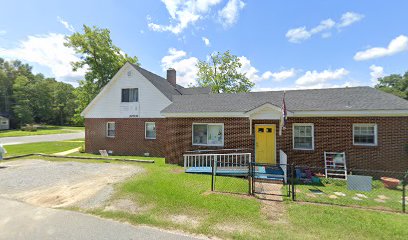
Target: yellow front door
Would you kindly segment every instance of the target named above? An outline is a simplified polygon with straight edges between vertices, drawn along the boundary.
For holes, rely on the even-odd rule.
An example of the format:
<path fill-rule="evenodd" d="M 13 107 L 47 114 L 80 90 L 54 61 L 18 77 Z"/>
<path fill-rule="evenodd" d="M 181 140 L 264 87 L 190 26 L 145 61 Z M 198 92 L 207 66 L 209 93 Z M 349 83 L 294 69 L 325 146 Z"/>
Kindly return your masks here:
<path fill-rule="evenodd" d="M 256 161 L 257 163 L 261 163 L 276 164 L 276 155 L 275 142 L 276 126 L 274 125 L 260 125 L 255 128 L 256 133 L 255 140 L 255 146 L 256 150 L 255 154 Z"/>

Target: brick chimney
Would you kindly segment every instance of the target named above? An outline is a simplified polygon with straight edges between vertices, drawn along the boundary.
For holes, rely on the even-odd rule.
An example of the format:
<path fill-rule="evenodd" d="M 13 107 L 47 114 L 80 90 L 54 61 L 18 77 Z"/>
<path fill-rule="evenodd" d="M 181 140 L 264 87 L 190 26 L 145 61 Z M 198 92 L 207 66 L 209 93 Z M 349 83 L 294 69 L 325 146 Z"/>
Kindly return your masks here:
<path fill-rule="evenodd" d="M 176 86 L 176 70 L 172 68 L 169 68 L 167 71 L 167 80 L 171 85 Z"/>

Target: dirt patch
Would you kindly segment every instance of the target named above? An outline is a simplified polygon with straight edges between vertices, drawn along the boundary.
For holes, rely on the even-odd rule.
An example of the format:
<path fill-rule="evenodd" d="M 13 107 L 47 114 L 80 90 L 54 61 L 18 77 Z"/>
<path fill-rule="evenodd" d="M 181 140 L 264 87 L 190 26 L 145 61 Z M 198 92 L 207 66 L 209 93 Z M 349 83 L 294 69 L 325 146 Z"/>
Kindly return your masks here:
<path fill-rule="evenodd" d="M 195 228 L 199 226 L 200 224 L 200 220 L 197 219 L 187 215 L 173 215 L 171 216 L 170 217 L 170 221 L 177 224 L 182 225 L 186 225 L 190 227 Z"/>
<path fill-rule="evenodd" d="M 249 227 L 241 224 L 219 224 L 216 226 L 216 230 L 231 233 L 238 233 L 243 234 L 245 231 L 245 229 L 249 229 L 247 228 Z"/>
<path fill-rule="evenodd" d="M 173 168 L 175 169 L 172 169 L 171 168 L 170 173 L 177 174 L 181 174 L 185 172 L 186 171 L 182 168 Z"/>
<path fill-rule="evenodd" d="M 266 215 L 267 219 L 273 223 L 286 223 L 287 221 L 285 213 L 286 213 L 285 208 L 283 203 L 282 188 L 282 184 L 268 183 L 256 183 L 255 188 L 258 191 L 262 191 L 262 194 L 255 195 L 260 199 L 262 204 L 261 211 L 263 213 Z"/>
<path fill-rule="evenodd" d="M 129 199 L 117 199 L 112 202 L 107 206 L 106 206 L 104 210 L 107 211 L 121 211 L 135 214 L 139 214 L 147 211 L 153 208 L 152 206 L 141 206 L 133 201 Z"/>
<path fill-rule="evenodd" d="M 104 164 L 69 162 L 55 162 L 39 160 L 20 160 L 22 161 L 7 162 L 8 167 L 6 172 L 0 176 L 0 195 L 4 197 L 15 199 L 35 205 L 47 207 L 60 207 L 77 206 L 81 207 L 82 203 L 86 202 L 87 207 L 99 206 L 109 198 L 113 191 L 113 185 L 135 174 L 143 171 L 143 169 L 132 165 L 120 164 Z"/>

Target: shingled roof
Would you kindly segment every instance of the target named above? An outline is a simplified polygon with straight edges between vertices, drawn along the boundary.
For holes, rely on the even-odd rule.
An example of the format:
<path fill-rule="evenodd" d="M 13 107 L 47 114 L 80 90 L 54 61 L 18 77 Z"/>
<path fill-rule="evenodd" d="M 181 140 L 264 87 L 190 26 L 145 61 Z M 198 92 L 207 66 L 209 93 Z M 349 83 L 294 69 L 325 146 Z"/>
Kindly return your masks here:
<path fill-rule="evenodd" d="M 182 95 L 207 94 L 211 92 L 210 88 L 195 87 L 191 88 L 185 88 L 179 85 L 175 87 L 171 84 L 164 78 L 145 69 L 137 65 L 133 64 L 131 65 L 135 68 L 148 80 L 160 91 L 170 100 L 172 100 L 173 96 Z"/>
<path fill-rule="evenodd" d="M 368 110 L 408 110 L 408 101 L 403 99 L 370 87 L 350 87 L 346 88 L 319 89 L 307 90 L 287 90 L 285 100 L 288 111 L 345 111 Z M 268 92 L 257 92 L 226 94 L 206 94 L 194 95 L 174 96 L 173 103 L 164 109 L 161 113 L 182 113 L 225 112 L 247 112 L 252 110 L 267 103 L 280 107 L 282 102 L 283 91 L 270 91 Z"/>

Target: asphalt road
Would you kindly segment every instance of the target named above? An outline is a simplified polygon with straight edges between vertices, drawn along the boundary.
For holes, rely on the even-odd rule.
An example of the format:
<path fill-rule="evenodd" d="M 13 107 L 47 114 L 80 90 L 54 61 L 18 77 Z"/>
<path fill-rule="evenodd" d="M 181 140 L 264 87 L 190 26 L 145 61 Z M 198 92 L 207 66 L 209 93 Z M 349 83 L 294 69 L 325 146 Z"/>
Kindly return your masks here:
<path fill-rule="evenodd" d="M 12 200 L 0 198 L 0 240 L 7 240 L 11 239 L 18 240 L 52 240 L 56 239 L 63 240 L 79 240 L 83 239 L 90 240 L 96 239 L 101 240 L 116 239 L 114 240 L 147 239 L 190 240 L 198 238 L 180 234 L 161 230 L 144 226 L 133 226 L 128 224 L 71 211 L 47 208 L 35 206 Z"/>
<path fill-rule="evenodd" d="M 12 145 L 28 143 L 43 142 L 47 142 L 60 141 L 76 139 L 83 138 L 85 137 L 85 133 L 81 131 L 82 132 L 72 133 L 60 134 L 40 135 L 29 136 L 13 137 L 6 137 L 0 138 L 0 144 L 7 145 Z"/>

